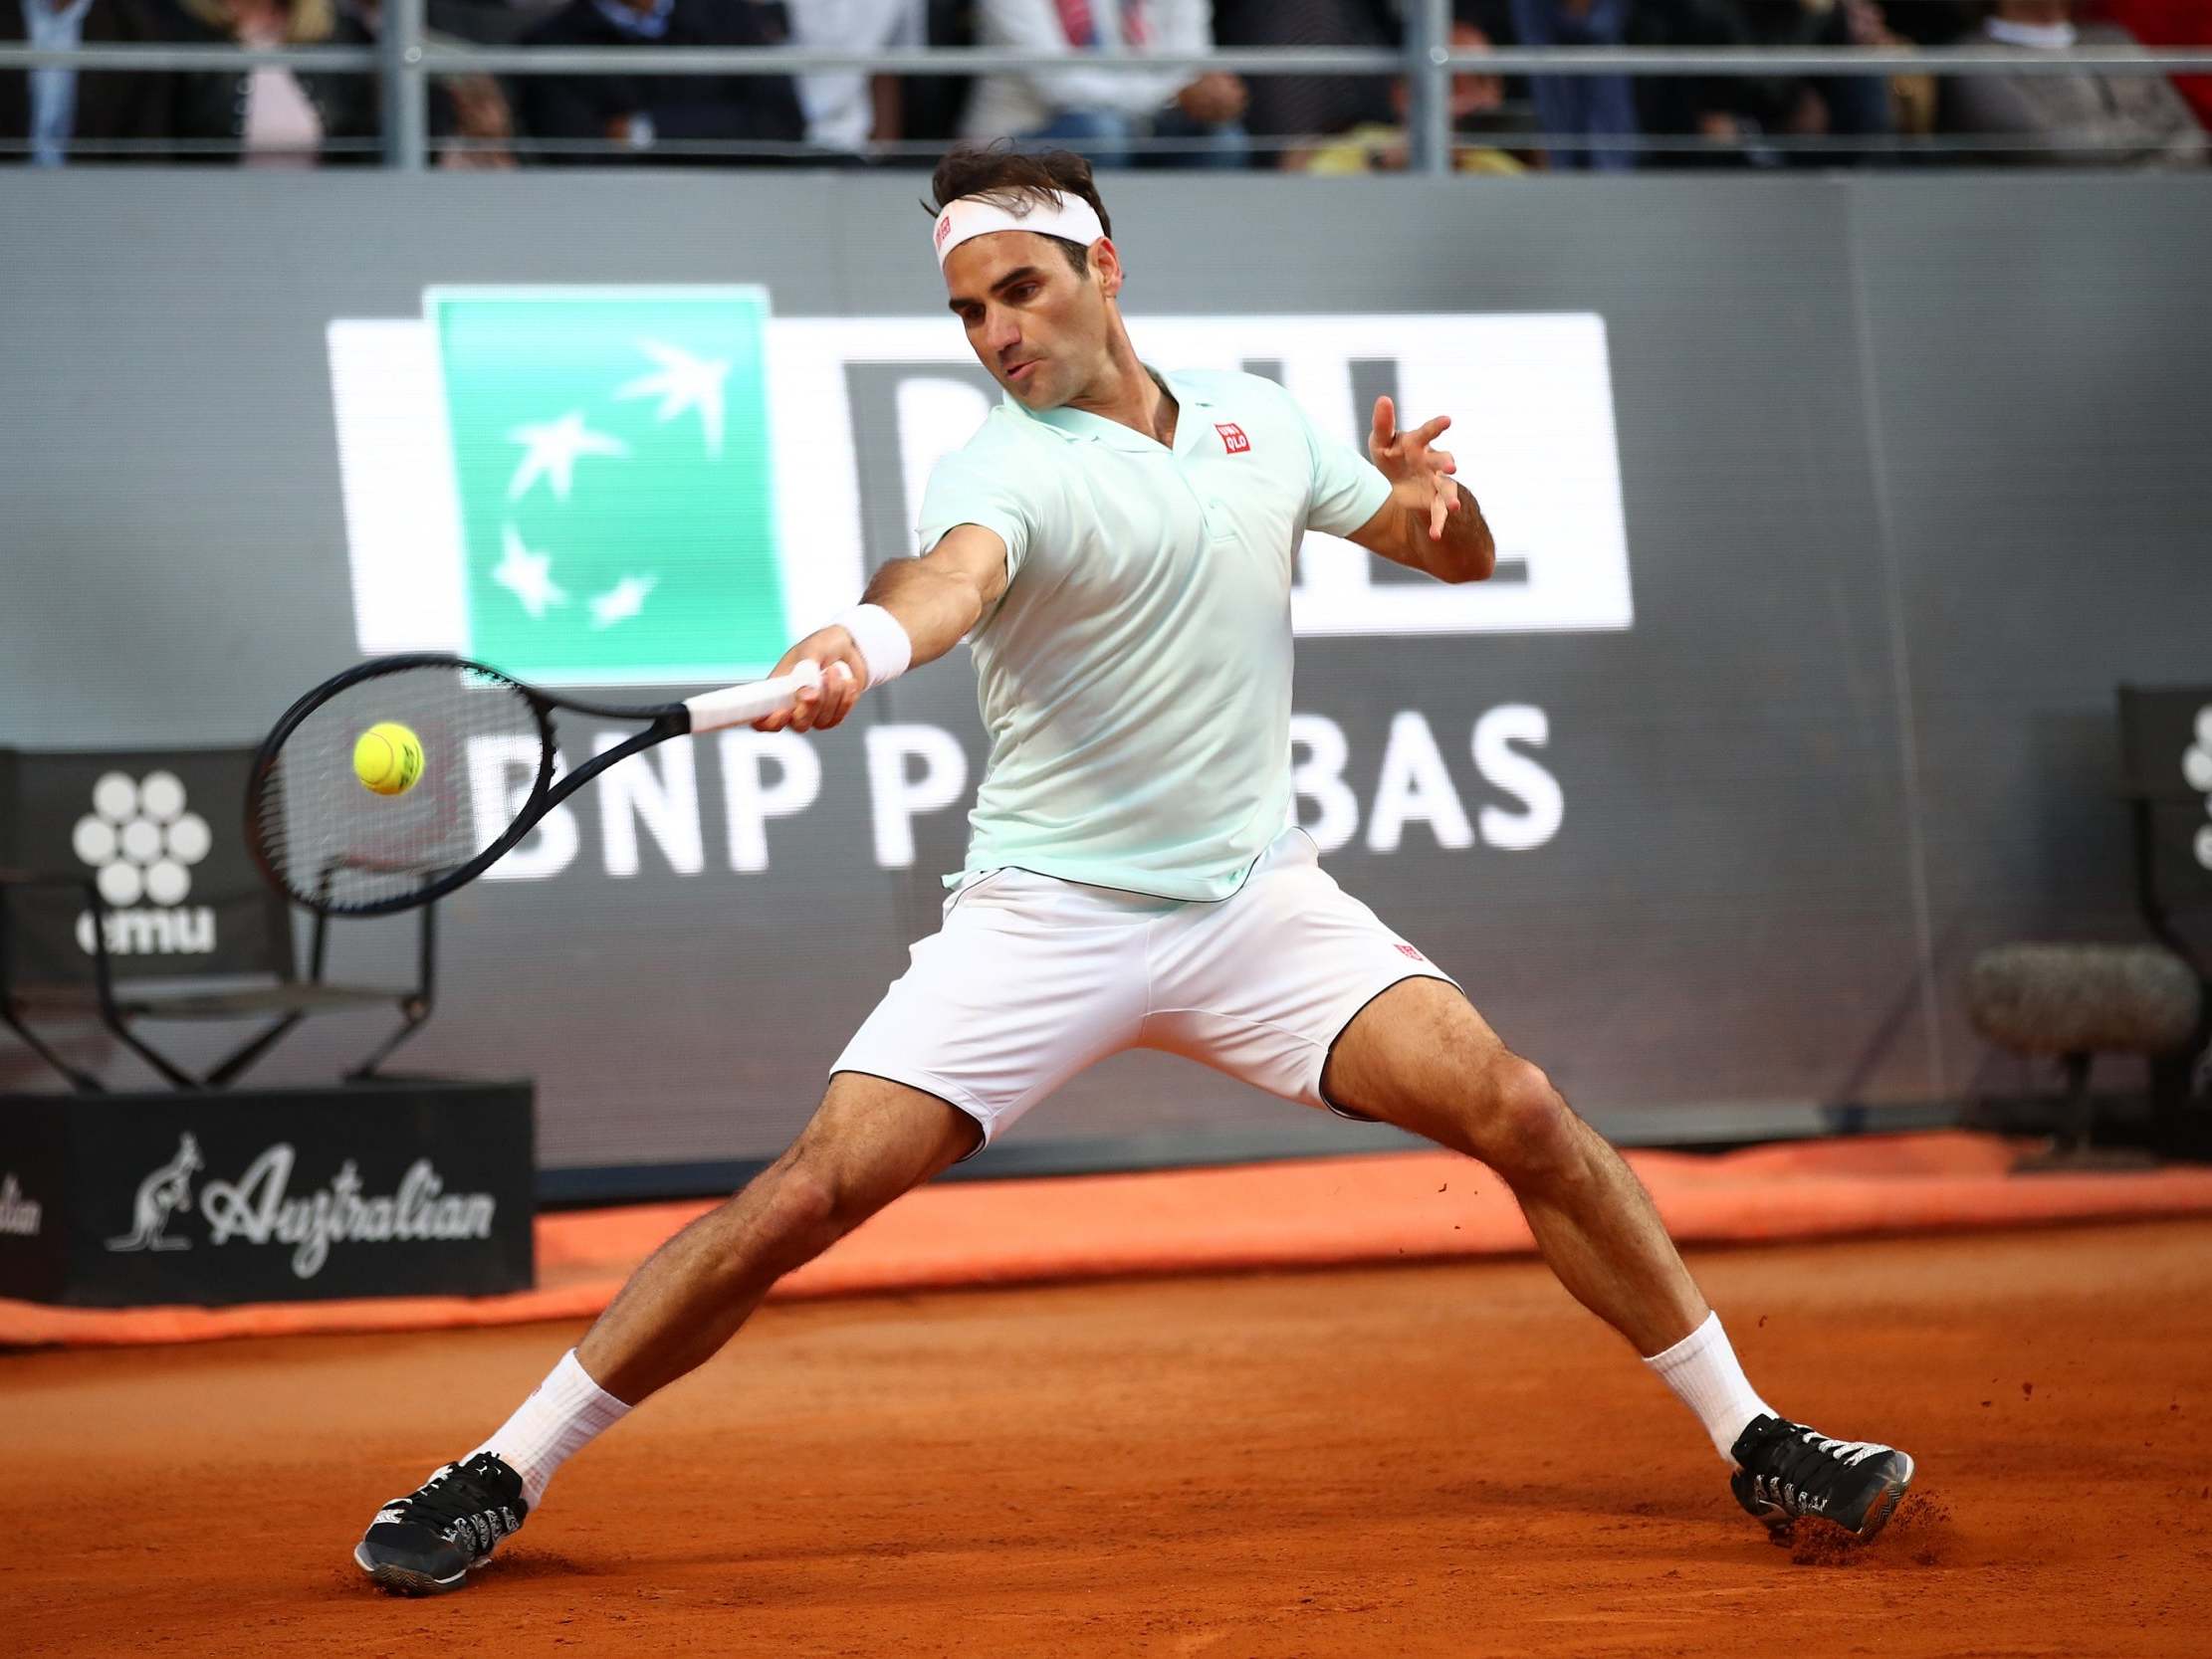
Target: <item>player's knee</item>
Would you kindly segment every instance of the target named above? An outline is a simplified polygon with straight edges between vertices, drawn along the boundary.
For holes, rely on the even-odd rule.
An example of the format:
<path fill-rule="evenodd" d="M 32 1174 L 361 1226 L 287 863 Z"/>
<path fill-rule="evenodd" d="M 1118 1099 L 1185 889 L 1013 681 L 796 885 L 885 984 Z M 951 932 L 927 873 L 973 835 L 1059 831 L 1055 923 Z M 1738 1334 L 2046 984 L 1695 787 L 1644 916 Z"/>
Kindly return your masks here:
<path fill-rule="evenodd" d="M 756 1226 L 760 1247 L 780 1267 L 797 1266 L 823 1250 L 854 1223 L 844 1218 L 839 1184 L 828 1170 L 803 1157 L 787 1157 L 763 1174 Z"/>
<path fill-rule="evenodd" d="M 1517 1055 L 1501 1054 L 1483 1073 L 1474 1139 L 1476 1154 L 1515 1184 L 1545 1185 L 1572 1178 L 1582 1163 L 1573 1113 L 1541 1068 Z"/>

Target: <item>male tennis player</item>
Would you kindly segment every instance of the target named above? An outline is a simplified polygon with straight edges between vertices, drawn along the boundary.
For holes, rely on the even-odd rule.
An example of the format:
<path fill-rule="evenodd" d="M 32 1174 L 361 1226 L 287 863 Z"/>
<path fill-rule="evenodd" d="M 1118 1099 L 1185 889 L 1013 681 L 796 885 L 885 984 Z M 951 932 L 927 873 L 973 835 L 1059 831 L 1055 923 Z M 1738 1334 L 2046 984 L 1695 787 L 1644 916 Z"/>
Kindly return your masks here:
<path fill-rule="evenodd" d="M 1117 304 L 1126 275 L 1088 165 L 1075 155 L 959 149 L 936 169 L 933 244 L 952 309 L 1005 399 L 931 478 L 919 522 L 921 554 L 881 568 L 854 610 L 792 646 L 777 672 L 809 658 L 828 667 L 822 687 L 763 729 L 833 727 L 867 691 L 971 639 L 992 750 L 942 924 L 835 1063 L 817 1113 L 789 1150 L 739 1194 L 665 1243 L 520 1409 L 479 1447 L 379 1513 L 354 1554 L 373 1579 L 401 1592 L 451 1589 L 539 1505 L 558 1465 L 648 1396 L 716 1354 L 776 1281 L 898 1196 L 989 1142 L 1089 1063 L 1132 1046 L 1180 1053 L 1288 1099 L 1397 1125 L 1481 1160 L 1508 1181 L 1547 1261 L 1571 1294 L 1618 1331 L 1704 1424 L 1746 1511 L 1777 1528 L 1809 1515 L 1867 1537 L 1886 1522 L 1913 1475 L 1912 1459 L 1883 1445 L 1833 1440 L 1774 1414 L 1752 1388 L 1636 1177 L 1530 1062 L 1509 1051 L 1449 979 L 1319 869 L 1314 842 L 1292 826 L 1289 591 L 1300 534 L 1320 529 L 1451 583 L 1486 578 L 1494 561 L 1491 531 L 1436 442 L 1444 416 L 1403 431 L 1388 398 L 1375 406 L 1368 462 L 1317 433 L 1282 388 L 1244 373 L 1166 373 L 1140 360 Z"/>

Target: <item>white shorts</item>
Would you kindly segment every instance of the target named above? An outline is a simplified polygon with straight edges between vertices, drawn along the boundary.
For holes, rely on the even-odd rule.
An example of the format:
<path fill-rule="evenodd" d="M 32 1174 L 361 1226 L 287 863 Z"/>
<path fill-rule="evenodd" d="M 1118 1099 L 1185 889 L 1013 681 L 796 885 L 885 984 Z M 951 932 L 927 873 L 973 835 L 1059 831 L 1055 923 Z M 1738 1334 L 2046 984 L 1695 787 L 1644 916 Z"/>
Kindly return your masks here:
<path fill-rule="evenodd" d="M 943 930 L 911 947 L 911 962 L 831 1068 L 882 1077 L 940 1097 L 977 1119 L 987 1144 L 1058 1086 L 1091 1064 L 1126 1048 L 1151 1048 L 1186 1056 L 1286 1099 L 1336 1110 L 1320 1093 L 1321 1075 L 1333 1042 L 1369 1000 L 1406 977 L 1448 978 L 1321 870 L 1313 840 L 1294 828 L 1272 843 L 1237 894 L 1218 902 L 1186 902 L 1131 894 L 1007 868 L 976 877 L 946 899 Z"/>

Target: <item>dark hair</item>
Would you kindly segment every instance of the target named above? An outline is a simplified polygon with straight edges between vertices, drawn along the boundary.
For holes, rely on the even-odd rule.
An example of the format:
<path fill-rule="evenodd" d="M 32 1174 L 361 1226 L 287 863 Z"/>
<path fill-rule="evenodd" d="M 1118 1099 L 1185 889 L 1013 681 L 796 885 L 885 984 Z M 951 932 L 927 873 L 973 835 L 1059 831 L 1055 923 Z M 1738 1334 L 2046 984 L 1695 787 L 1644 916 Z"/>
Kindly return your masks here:
<path fill-rule="evenodd" d="M 932 181 L 933 201 L 924 204 L 933 217 L 955 199 L 979 195 L 1011 209 L 1020 204 L 1042 205 L 1054 194 L 1072 194 L 1089 204 L 1098 215 L 1103 232 L 1111 236 L 1110 218 L 1096 188 L 1090 162 L 1079 154 L 1064 150 L 1025 151 L 1014 148 L 1004 139 L 986 145 L 958 145 L 937 164 Z M 1077 275 L 1087 275 L 1087 248 L 1067 238 L 1039 232 L 1060 248 Z"/>

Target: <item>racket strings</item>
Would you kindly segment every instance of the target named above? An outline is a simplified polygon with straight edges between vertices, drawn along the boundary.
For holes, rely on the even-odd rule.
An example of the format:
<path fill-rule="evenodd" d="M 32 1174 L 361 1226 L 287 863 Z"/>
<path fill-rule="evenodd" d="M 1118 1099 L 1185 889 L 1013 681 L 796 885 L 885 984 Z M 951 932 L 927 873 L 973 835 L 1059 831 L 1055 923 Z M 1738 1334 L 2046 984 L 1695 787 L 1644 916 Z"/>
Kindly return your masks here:
<path fill-rule="evenodd" d="M 249 805 L 270 870 L 295 900 L 342 912 L 399 900 L 480 856 L 505 834 L 528 797 L 541 765 L 546 738 L 535 706 L 512 682 L 455 664 L 416 664 L 346 684 L 310 711 L 282 740 Z M 354 771 L 355 744 L 370 727 L 394 722 L 415 733 L 425 754 L 421 776 L 410 789 L 385 796 L 368 789 Z"/>

